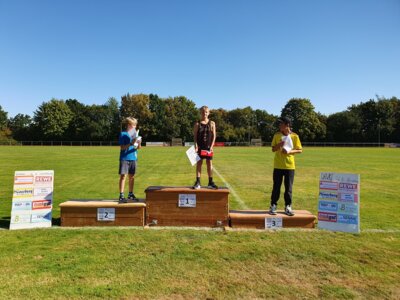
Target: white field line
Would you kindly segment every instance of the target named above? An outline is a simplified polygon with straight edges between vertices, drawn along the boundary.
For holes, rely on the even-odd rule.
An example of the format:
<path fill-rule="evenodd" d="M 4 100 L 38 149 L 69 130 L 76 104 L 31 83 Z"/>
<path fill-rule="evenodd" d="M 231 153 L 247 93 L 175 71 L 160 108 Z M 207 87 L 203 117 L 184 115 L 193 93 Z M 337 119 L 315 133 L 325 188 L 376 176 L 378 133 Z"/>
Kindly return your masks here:
<path fill-rule="evenodd" d="M 241 209 L 248 210 L 249 208 L 240 197 L 233 188 L 224 178 L 218 171 L 214 166 L 213 169 L 213 170 L 220 178 L 229 189 L 236 201 L 239 205 Z"/>
<path fill-rule="evenodd" d="M 98 230 L 102 231 L 113 230 L 132 230 L 136 231 L 153 230 L 158 230 L 189 231 L 218 231 L 222 232 L 226 230 L 233 232 L 252 232 L 257 233 L 264 232 L 268 233 L 279 232 L 307 232 L 311 234 L 326 233 L 336 233 L 332 231 L 323 230 L 316 228 L 289 228 L 269 229 L 241 228 L 205 227 L 183 227 L 161 226 L 150 227 L 148 226 L 144 227 L 140 226 L 102 226 L 72 227 L 63 227 L 55 225 L 49 228 L 40 228 L 36 230 L 60 230 L 83 231 Z M 400 233 L 400 229 L 366 229 L 361 231 L 361 235 L 363 233 Z M 9 229 L 5 228 L 0 228 L 0 231 L 9 231 Z"/>

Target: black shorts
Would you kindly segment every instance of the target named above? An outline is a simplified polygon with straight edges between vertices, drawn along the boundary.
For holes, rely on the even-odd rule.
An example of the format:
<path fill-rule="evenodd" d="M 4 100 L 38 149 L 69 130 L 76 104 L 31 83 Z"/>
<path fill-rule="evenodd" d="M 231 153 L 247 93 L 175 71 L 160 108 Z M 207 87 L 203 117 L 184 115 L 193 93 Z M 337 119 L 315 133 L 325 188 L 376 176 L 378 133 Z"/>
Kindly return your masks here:
<path fill-rule="evenodd" d="M 120 160 L 119 169 L 119 174 L 122 175 L 126 174 L 135 175 L 137 166 L 137 161 L 135 160 Z"/>

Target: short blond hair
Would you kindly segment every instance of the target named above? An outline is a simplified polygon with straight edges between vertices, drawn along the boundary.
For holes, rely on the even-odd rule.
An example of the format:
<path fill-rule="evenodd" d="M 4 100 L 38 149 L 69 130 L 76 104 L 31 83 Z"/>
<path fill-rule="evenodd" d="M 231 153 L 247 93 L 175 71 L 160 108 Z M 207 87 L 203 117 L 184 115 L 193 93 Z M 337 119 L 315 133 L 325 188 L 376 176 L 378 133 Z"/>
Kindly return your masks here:
<path fill-rule="evenodd" d="M 207 106 L 203 106 L 199 109 L 200 111 L 201 112 L 207 110 L 209 110 L 209 107 Z"/>
<path fill-rule="evenodd" d="M 136 124 L 138 123 L 137 119 L 129 117 L 128 117 L 123 120 L 123 124 L 124 126 L 128 126 L 128 124 L 132 126 L 138 125 Z"/>

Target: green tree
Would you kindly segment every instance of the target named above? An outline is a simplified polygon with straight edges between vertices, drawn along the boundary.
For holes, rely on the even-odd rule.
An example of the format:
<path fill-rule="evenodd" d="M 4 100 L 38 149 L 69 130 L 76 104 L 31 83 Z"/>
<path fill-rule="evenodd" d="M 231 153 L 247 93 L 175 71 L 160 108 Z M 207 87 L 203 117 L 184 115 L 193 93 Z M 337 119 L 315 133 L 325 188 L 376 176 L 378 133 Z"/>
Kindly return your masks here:
<path fill-rule="evenodd" d="M 90 123 L 90 119 L 88 113 L 88 109 L 86 105 L 82 103 L 75 99 L 67 99 L 66 103 L 72 113 L 72 117 L 68 127 L 65 132 L 64 136 L 66 140 L 81 141 L 87 140 L 90 133 L 88 129 L 88 124 Z"/>
<path fill-rule="evenodd" d="M 40 133 L 40 137 L 46 140 L 57 139 L 62 139 L 65 131 L 68 127 L 71 120 L 73 116 L 73 114 L 67 104 L 62 100 L 58 100 L 53 98 L 48 102 L 43 102 L 34 113 L 34 120 L 36 129 Z"/>
<path fill-rule="evenodd" d="M 152 128 L 150 124 L 153 118 L 153 114 L 150 109 L 150 100 L 148 95 L 144 94 L 140 94 L 130 95 L 129 93 L 121 97 L 121 104 L 120 111 L 121 119 L 128 117 L 135 117 L 138 121 L 138 127 L 140 130 L 140 135 L 144 137 L 145 141 L 147 138 L 151 133 Z"/>
<path fill-rule="evenodd" d="M 301 139 L 305 141 L 315 141 L 324 140 L 326 135 L 326 126 L 320 120 L 318 114 L 314 111 L 314 107 L 309 99 L 291 98 L 282 110 L 281 115 L 289 117 L 292 121 L 292 125 L 293 131 L 299 134 Z"/>
<path fill-rule="evenodd" d="M 397 102 L 393 99 L 394 101 L 377 96 L 377 99 L 371 99 L 365 103 L 361 102 L 360 104 L 349 107 L 349 110 L 357 114 L 361 121 L 361 127 L 360 134 L 365 142 L 390 142 L 391 138 L 396 131 L 396 124 L 399 122 L 396 119 Z"/>
<path fill-rule="evenodd" d="M 167 119 L 166 110 L 166 104 L 164 100 L 155 94 L 149 94 L 149 108 L 152 114 L 152 118 L 149 127 L 149 135 L 147 138 L 148 141 L 161 141 L 166 140 L 163 134 L 163 128 L 165 127 L 166 117 Z"/>
<path fill-rule="evenodd" d="M 11 129 L 13 138 L 20 141 L 25 140 L 32 140 L 32 130 L 31 125 L 32 127 L 33 122 L 32 118 L 28 115 L 24 114 L 18 114 L 14 117 L 9 119 L 9 128 Z"/>
<path fill-rule="evenodd" d="M 333 142 L 362 142 L 362 136 L 360 135 L 361 129 L 361 121 L 359 117 L 355 112 L 349 111 L 345 111 L 337 113 L 328 116 L 326 124 L 327 124 L 327 140 Z"/>
<path fill-rule="evenodd" d="M 0 130 L 4 130 L 7 126 L 8 118 L 8 113 L 5 111 L 3 109 L 0 104 Z"/>

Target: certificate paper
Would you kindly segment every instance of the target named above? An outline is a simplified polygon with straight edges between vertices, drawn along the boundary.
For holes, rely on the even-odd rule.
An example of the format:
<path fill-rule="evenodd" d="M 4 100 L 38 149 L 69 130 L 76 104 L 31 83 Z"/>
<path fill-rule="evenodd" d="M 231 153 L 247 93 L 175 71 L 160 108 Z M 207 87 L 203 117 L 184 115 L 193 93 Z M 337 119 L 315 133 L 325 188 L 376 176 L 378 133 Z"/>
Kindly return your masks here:
<path fill-rule="evenodd" d="M 186 154 L 192 166 L 193 166 L 201 159 L 197 153 L 196 154 L 195 148 L 196 147 L 192 146 L 186 151 Z"/>

